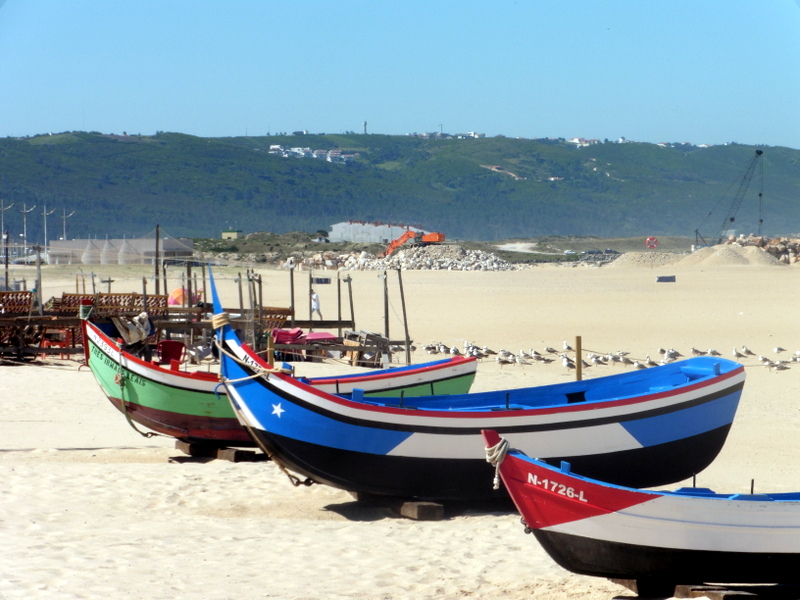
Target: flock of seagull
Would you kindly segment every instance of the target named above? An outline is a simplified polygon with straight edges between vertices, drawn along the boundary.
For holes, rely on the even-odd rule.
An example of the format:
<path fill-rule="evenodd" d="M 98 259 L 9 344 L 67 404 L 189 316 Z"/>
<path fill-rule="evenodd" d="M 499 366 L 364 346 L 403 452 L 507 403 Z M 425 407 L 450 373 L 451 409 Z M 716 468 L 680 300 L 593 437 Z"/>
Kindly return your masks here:
<path fill-rule="evenodd" d="M 480 360 L 493 358 L 501 367 L 507 365 L 529 365 L 537 363 L 548 364 L 559 361 L 563 367 L 569 370 L 575 369 L 578 358 L 574 349 L 566 340 L 560 349 L 547 346 L 541 352 L 532 348 L 528 351 L 520 350 L 517 354 L 504 349 L 495 351 L 485 346 L 479 346 L 473 342 L 465 341 L 463 350 L 456 346 L 449 346 L 441 342 L 436 342 L 423 345 L 421 349 L 431 355 L 444 354 L 473 357 Z M 669 363 L 685 356 L 673 348 L 666 349 L 660 348 L 658 352 L 660 356 L 658 360 L 652 360 L 649 354 L 643 359 L 634 359 L 629 357 L 630 352 L 622 351 L 603 353 L 589 351 L 581 352 L 586 356 L 580 358 L 582 368 L 597 366 L 619 365 L 636 369 L 643 369 Z M 800 362 L 800 349 L 786 359 L 771 359 L 753 352 L 745 346 L 733 348 L 731 355 L 732 360 L 740 361 L 755 358 L 764 366 L 774 371 L 784 371 L 789 369 L 792 362 Z M 693 347 L 688 352 L 693 356 L 723 356 L 720 352 L 712 348 L 703 351 Z M 774 354 L 782 354 L 787 350 L 779 346 L 773 349 Z"/>

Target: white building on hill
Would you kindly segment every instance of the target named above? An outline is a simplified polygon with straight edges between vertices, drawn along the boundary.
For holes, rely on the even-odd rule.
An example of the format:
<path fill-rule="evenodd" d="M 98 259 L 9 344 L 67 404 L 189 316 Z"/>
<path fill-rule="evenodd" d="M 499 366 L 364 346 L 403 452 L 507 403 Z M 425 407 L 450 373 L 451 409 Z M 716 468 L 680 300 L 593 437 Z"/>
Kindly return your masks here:
<path fill-rule="evenodd" d="M 346 242 L 387 244 L 409 230 L 427 233 L 427 231 L 411 226 L 377 222 L 349 221 L 331 225 L 328 239 L 332 242 Z"/>
<path fill-rule="evenodd" d="M 139 238 L 137 239 L 94 239 L 52 240 L 48 249 L 47 261 L 52 264 L 153 264 L 155 257 L 155 238 Z M 194 252 L 193 247 L 193 240 L 189 238 L 167 238 L 159 238 L 159 258 L 191 258 Z"/>

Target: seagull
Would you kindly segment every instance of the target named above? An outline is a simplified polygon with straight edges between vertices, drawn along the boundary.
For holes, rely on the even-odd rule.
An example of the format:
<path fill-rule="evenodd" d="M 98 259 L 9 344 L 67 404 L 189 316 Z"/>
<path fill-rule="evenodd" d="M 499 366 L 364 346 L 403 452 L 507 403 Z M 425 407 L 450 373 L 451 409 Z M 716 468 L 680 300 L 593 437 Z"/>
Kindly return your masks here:
<path fill-rule="evenodd" d="M 773 370 L 777 371 L 781 371 L 790 369 L 790 367 L 782 363 L 774 363 L 771 365 Z"/>
<path fill-rule="evenodd" d="M 563 349 L 566 351 L 574 351 L 572 347 L 569 345 L 567 341 L 564 341 L 563 344 Z"/>
<path fill-rule="evenodd" d="M 647 368 L 645 364 L 641 363 L 637 360 L 638 361 L 633 361 L 633 365 L 635 369 L 645 369 Z"/>
<path fill-rule="evenodd" d="M 708 354 L 704 351 L 692 347 L 690 350 L 691 354 L 695 356 L 700 356 Z"/>
<path fill-rule="evenodd" d="M 520 356 L 516 356 L 514 361 L 518 364 L 523 365 L 530 365 L 531 363 L 527 361 L 522 357 Z"/>
<path fill-rule="evenodd" d="M 657 366 L 658 363 L 657 363 L 650 358 L 650 355 L 647 355 L 644 364 L 648 367 L 652 367 Z"/>
<path fill-rule="evenodd" d="M 732 353 L 734 357 L 738 359 L 745 358 L 745 355 L 738 351 L 736 347 L 734 347 Z"/>
<path fill-rule="evenodd" d="M 780 353 L 785 351 L 785 349 L 779 346 L 777 347 L 776 347 L 772 350 L 776 353 Z"/>
<path fill-rule="evenodd" d="M 556 354 L 557 352 L 557 350 L 553 348 L 548 346 L 543 350 L 547 353 L 552 354 Z"/>
<path fill-rule="evenodd" d="M 515 362 L 513 359 L 502 357 L 499 355 L 496 357 L 496 361 L 501 367 L 508 364 L 512 364 Z"/>
<path fill-rule="evenodd" d="M 750 350 L 745 346 L 743 345 L 741 349 L 741 351 L 744 355 L 751 356 L 755 356 L 755 353 Z"/>
<path fill-rule="evenodd" d="M 717 351 L 714 349 L 709 348 L 709 349 L 707 352 L 708 355 L 713 356 L 720 356 L 721 354 Z"/>

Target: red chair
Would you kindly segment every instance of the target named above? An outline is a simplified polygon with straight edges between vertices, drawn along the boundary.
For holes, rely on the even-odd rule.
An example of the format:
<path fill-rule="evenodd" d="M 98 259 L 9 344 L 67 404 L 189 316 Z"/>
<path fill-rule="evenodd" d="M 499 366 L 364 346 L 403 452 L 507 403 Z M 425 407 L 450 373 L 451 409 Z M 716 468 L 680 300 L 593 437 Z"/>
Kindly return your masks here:
<path fill-rule="evenodd" d="M 162 340 L 157 343 L 157 364 L 169 364 L 172 368 L 176 368 L 184 359 L 186 348 L 183 342 L 175 340 Z"/>
<path fill-rule="evenodd" d="M 71 329 L 67 329 L 63 330 L 60 330 L 54 338 L 43 336 L 40 343 L 41 348 L 53 347 L 66 348 L 71 348 L 73 345 L 73 335 Z M 59 354 L 60 359 L 69 359 L 71 355 L 67 352 L 63 352 Z M 43 353 L 39 356 L 42 361 L 49 355 L 47 353 Z"/>

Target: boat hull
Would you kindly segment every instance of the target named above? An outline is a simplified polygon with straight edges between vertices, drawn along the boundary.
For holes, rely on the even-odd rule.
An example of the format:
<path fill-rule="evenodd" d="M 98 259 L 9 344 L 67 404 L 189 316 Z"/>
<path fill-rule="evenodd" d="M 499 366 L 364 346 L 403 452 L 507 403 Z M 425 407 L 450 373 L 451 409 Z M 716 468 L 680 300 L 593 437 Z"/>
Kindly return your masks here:
<path fill-rule="evenodd" d="M 548 554 L 562 567 L 575 573 L 612 579 L 634 580 L 640 583 L 640 587 L 661 588 L 671 596 L 675 586 L 709 583 L 736 583 L 743 584 L 772 583 L 797 583 L 797 567 L 800 555 L 795 553 L 697 550 L 682 548 L 668 548 L 619 543 L 576 536 L 549 531 L 534 530 L 533 534 Z"/>
<path fill-rule="evenodd" d="M 85 353 L 88 365 L 101 388 L 112 404 L 133 422 L 154 432 L 186 441 L 216 446 L 255 447 L 255 443 L 234 412 L 217 374 L 166 369 L 140 359 L 122 350 L 118 344 L 90 322 L 84 322 Z M 408 393 L 424 394 L 434 392 L 438 394 L 461 393 L 468 391 L 475 377 L 476 363 L 474 359 L 456 358 L 394 369 L 334 377 L 314 378 L 306 380 L 313 387 L 352 395 L 353 391 L 368 397 L 402 395 Z M 239 355 L 242 349 L 237 345 L 228 348 Z"/>
<path fill-rule="evenodd" d="M 270 433 L 262 429 L 250 428 L 250 434 L 267 453 L 293 471 L 321 483 L 349 491 L 398 497 L 451 500 L 507 498 L 505 489 L 493 490 L 486 483 L 491 478 L 491 470 L 484 457 L 439 459 L 416 456 L 392 456 L 353 451 L 303 441 Z M 561 459 L 579 461 L 588 472 L 596 471 L 627 482 L 679 481 L 705 468 L 723 445 L 728 433 L 729 425 L 705 433 L 657 446 L 595 455 L 551 458 L 546 460 L 556 465 Z M 480 433 L 476 431 L 471 437 L 478 445 Z"/>
<path fill-rule="evenodd" d="M 610 484 L 576 474 L 572 467 L 555 468 L 514 450 L 500 464 L 500 474 L 504 485 L 522 516 L 527 532 L 532 533 L 548 554 L 563 568 L 576 573 L 614 579 L 635 580 L 639 589 L 671 596 L 675 585 L 714 583 L 782 584 L 797 583 L 797 566 L 800 561 L 800 493 L 762 494 L 717 494 L 705 488 L 682 488 L 674 492 L 642 490 Z M 500 439 L 495 431 L 485 432 L 488 446 L 494 446 Z"/>

